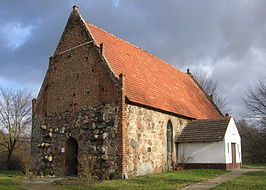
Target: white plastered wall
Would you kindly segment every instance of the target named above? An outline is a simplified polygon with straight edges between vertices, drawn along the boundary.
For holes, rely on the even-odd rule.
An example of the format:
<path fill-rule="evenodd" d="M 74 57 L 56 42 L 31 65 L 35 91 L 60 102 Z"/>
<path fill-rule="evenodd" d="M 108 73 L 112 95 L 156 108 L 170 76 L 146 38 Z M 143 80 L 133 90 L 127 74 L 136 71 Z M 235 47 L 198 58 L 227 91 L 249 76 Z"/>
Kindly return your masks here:
<path fill-rule="evenodd" d="M 240 163 L 242 162 L 241 145 L 241 139 L 238 131 L 234 121 L 233 118 L 231 118 L 226 132 L 225 135 L 224 140 L 224 144 L 226 152 L 225 153 L 226 163 L 232 163 L 232 156 L 231 143 L 235 143 L 236 145 L 236 163 Z"/>
<path fill-rule="evenodd" d="M 224 144 L 221 140 L 220 142 L 216 142 L 196 143 L 180 143 L 178 146 L 178 156 L 180 157 L 187 156 L 191 158 L 192 159 L 187 160 L 186 164 L 187 163 L 225 163 Z"/>

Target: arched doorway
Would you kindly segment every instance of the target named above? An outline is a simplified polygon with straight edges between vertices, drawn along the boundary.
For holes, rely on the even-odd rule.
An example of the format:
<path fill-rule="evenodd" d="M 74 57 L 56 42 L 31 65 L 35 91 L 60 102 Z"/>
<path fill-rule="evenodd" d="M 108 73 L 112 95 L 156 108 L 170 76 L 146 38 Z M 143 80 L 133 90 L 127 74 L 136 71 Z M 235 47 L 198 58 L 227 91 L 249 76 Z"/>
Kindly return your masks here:
<path fill-rule="evenodd" d="M 66 175 L 77 175 L 78 173 L 78 142 L 73 138 L 68 138 L 65 145 L 65 167 Z"/>

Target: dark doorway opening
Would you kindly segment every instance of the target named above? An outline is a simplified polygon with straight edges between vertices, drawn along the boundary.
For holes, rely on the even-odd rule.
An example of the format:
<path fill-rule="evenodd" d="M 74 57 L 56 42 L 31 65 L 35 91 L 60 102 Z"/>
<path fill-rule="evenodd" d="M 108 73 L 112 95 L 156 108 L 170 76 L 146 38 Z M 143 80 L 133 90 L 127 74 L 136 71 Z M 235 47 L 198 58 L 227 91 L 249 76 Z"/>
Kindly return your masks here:
<path fill-rule="evenodd" d="M 66 172 L 65 174 L 70 176 L 74 176 L 78 174 L 78 143 L 75 138 L 70 138 L 66 141 L 65 148 L 65 166 Z"/>

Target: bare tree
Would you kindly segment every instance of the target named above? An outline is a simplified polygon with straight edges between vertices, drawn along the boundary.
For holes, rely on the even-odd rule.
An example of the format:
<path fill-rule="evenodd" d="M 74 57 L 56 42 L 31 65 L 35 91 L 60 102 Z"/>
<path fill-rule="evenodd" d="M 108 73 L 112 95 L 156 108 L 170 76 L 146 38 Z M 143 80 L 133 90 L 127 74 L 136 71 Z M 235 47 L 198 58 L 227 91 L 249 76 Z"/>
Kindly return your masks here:
<path fill-rule="evenodd" d="M 266 76 L 265 78 L 261 78 L 257 80 L 257 81 L 254 85 L 250 85 L 247 87 L 246 96 L 244 100 L 245 105 L 248 111 L 249 111 L 248 115 L 251 117 L 256 118 L 266 118 Z"/>
<path fill-rule="evenodd" d="M 214 102 L 219 109 L 224 115 L 227 114 L 231 114 L 231 109 L 228 105 L 228 101 L 227 100 L 223 95 L 219 88 L 219 81 L 214 79 L 210 78 L 206 72 L 202 72 L 204 73 L 199 73 L 195 74 L 195 77 L 202 87 L 207 93 L 207 94 L 212 96 Z"/>
<path fill-rule="evenodd" d="M 266 77 L 259 78 L 253 85 L 249 85 L 247 88 L 244 100 L 245 107 L 247 108 L 247 112 L 245 114 L 246 117 L 251 118 L 253 119 L 253 123 L 254 122 L 259 126 L 262 131 L 266 136 Z"/>
<path fill-rule="evenodd" d="M 31 119 L 31 102 L 32 96 L 30 92 L 26 90 L 16 90 L 8 88 L 0 88 L 0 136 L 2 136 L 2 142 L 0 142 L 0 146 L 4 148 L 7 153 L 7 168 L 11 170 L 11 161 L 12 155 L 15 149 L 19 147 L 24 141 L 24 137 L 28 135 L 30 127 Z"/>

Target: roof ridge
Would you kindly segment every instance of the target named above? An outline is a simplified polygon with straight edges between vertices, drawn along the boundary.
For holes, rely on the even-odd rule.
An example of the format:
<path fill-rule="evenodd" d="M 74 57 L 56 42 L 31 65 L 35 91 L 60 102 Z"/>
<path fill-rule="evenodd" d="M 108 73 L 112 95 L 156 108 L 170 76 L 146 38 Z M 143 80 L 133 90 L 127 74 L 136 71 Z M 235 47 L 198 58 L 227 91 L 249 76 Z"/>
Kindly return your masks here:
<path fill-rule="evenodd" d="M 171 64 L 160 58 L 151 53 L 144 49 L 132 43 L 128 42 L 128 41 L 121 38 L 101 28 L 89 22 L 85 21 L 88 25 L 89 24 L 98 29 L 116 38 L 119 40 L 120 40 L 134 47 L 139 49 L 148 54 L 160 60 L 171 67 L 178 71 L 179 71 L 184 74 L 186 74 Z"/>
<path fill-rule="evenodd" d="M 233 117 L 231 116 L 226 116 L 228 117 L 219 118 L 205 119 L 200 119 L 189 121 L 192 122 L 204 121 L 213 120 L 225 120 L 230 119 Z"/>
<path fill-rule="evenodd" d="M 210 96 L 202 86 L 199 82 L 190 71 L 189 73 L 188 71 L 187 75 L 190 76 L 190 77 L 200 89 L 206 97 L 215 108 L 221 115 L 221 116 L 225 116 L 223 114 L 216 104 Z"/>

